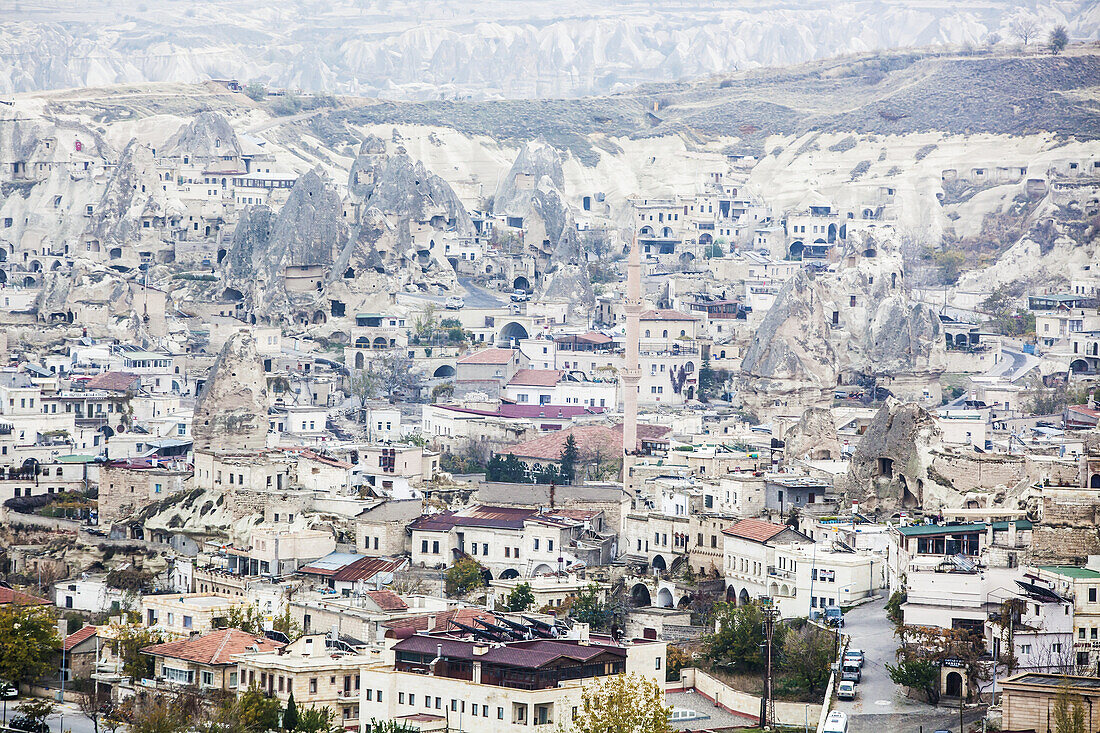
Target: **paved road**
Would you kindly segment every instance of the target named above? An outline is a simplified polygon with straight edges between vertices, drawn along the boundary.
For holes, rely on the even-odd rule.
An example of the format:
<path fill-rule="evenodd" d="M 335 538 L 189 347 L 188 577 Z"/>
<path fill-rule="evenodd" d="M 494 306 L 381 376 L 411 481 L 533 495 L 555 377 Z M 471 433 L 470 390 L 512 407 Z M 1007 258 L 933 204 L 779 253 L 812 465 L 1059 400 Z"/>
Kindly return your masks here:
<path fill-rule="evenodd" d="M 1019 351 L 1006 348 L 1002 348 L 1003 359 L 985 373 L 990 376 L 1002 376 L 1011 381 L 1015 381 L 1041 362 L 1038 357 Z"/>
<path fill-rule="evenodd" d="M 891 681 L 884 665 L 896 663 L 897 642 L 892 625 L 885 615 L 885 598 L 851 609 L 845 616 L 845 633 L 850 636 L 849 648 L 863 649 L 865 656 L 862 681 L 857 685 L 857 698 L 853 701 L 837 701 L 833 708 L 848 713 L 850 733 L 916 733 L 922 728 L 927 733 L 937 729 L 958 730 L 958 710 L 937 707 L 906 697 L 904 689 L 897 686 Z"/>
<path fill-rule="evenodd" d="M 67 703 L 57 707 L 56 712 L 46 719 L 52 733 L 94 733 L 94 726 L 91 720 L 85 717 L 73 703 Z M 7 700 L 7 718 L 3 718 L 3 710 L 0 706 L 0 719 L 6 723 L 8 718 L 16 717 L 15 708 L 24 697 L 17 700 Z"/>
<path fill-rule="evenodd" d="M 496 292 L 480 287 L 467 278 L 458 278 L 459 285 L 462 289 L 461 296 L 464 302 L 464 307 L 471 308 L 498 308 L 507 305 L 506 299 Z M 451 294 L 431 295 L 423 293 L 410 293 L 398 292 L 398 301 L 420 301 L 431 302 L 442 305 Z"/>
<path fill-rule="evenodd" d="M 469 307 L 482 308 L 489 308 L 498 307 L 506 304 L 505 299 L 501 298 L 499 293 L 486 289 L 474 284 L 469 278 L 458 278 L 458 282 L 466 291 L 464 298 L 465 305 Z"/>

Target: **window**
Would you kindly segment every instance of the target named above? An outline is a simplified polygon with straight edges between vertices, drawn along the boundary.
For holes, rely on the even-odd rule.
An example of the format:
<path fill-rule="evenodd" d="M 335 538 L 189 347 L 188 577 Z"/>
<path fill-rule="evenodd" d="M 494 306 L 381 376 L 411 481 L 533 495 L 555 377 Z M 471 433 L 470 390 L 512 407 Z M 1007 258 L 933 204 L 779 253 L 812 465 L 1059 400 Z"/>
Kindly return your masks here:
<path fill-rule="evenodd" d="M 415 693 L 409 693 L 408 700 L 409 700 L 409 704 L 410 706 L 415 705 Z"/>
<path fill-rule="evenodd" d="M 537 550 L 536 551 L 540 549 L 540 540 L 536 537 L 533 542 L 534 542 L 534 550 Z"/>
<path fill-rule="evenodd" d="M 405 693 L 403 692 L 399 692 L 398 703 L 400 704 L 404 704 L 405 702 Z"/>
<path fill-rule="evenodd" d="M 504 718 L 504 708 L 502 707 L 498 707 L 497 710 L 497 718 L 501 720 L 505 719 Z"/>
<path fill-rule="evenodd" d="M 309 692 L 312 694 L 316 694 L 317 690 L 317 678 L 309 678 Z"/>
<path fill-rule="evenodd" d="M 547 550 L 551 552 L 554 550 L 554 543 L 553 539 L 548 539 L 547 542 Z"/>
<path fill-rule="evenodd" d="M 209 671 L 203 671 L 201 674 L 201 684 L 205 686 L 213 686 L 213 673 Z"/>
<path fill-rule="evenodd" d="M 1097 587 L 1090 587 L 1088 590 L 1088 603 L 1095 603 L 1097 600 Z"/>
<path fill-rule="evenodd" d="M 183 626 L 186 630 L 192 628 L 193 624 L 193 620 L 191 616 L 184 615 L 183 618 Z"/>
<path fill-rule="evenodd" d="M 238 672 L 233 671 L 229 673 L 229 687 L 233 688 L 237 687 Z"/>
<path fill-rule="evenodd" d="M 191 684 L 193 681 L 194 675 L 193 671 L 164 667 L 164 676 L 167 680 L 183 684 Z"/>
<path fill-rule="evenodd" d="M 659 656 L 655 660 L 655 669 L 659 671 L 662 667 L 662 660 Z"/>
<path fill-rule="evenodd" d="M 422 540 L 422 546 L 421 550 L 423 554 L 428 552 L 428 540 Z"/>
<path fill-rule="evenodd" d="M 1020 646 L 1021 654 L 1028 655 L 1031 653 L 1031 644 L 1024 644 Z"/>
<path fill-rule="evenodd" d="M 432 550 L 433 554 L 439 554 L 440 551 L 439 546 L 439 541 L 433 541 L 433 548 Z"/>

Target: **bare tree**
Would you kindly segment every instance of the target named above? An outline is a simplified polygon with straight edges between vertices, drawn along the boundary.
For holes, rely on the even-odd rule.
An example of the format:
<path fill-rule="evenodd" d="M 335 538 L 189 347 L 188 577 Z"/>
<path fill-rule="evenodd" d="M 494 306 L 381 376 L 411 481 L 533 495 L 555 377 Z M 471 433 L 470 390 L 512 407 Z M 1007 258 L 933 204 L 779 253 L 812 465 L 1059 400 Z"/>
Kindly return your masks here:
<path fill-rule="evenodd" d="M 1021 16 L 1011 22 L 1009 29 L 1013 36 L 1022 42 L 1025 47 L 1029 44 L 1030 40 L 1036 38 L 1039 32 L 1039 22 L 1034 18 L 1026 16 Z"/>
<path fill-rule="evenodd" d="M 74 686 L 77 692 L 77 704 L 81 713 L 93 723 L 94 733 L 99 733 L 99 724 L 101 717 L 105 712 L 105 707 L 110 701 L 109 688 L 100 686 L 96 680 L 90 678 L 76 679 Z"/>

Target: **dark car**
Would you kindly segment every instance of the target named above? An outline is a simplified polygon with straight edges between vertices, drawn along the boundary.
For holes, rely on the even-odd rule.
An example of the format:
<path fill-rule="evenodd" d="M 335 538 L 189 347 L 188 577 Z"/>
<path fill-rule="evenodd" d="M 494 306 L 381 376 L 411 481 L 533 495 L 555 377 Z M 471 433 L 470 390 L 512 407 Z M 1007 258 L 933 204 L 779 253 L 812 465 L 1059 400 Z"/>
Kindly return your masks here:
<path fill-rule="evenodd" d="M 24 715 L 16 715 L 9 720 L 8 727 L 14 730 L 25 731 L 28 733 L 49 733 L 49 727 L 45 723 L 34 720 Z"/>

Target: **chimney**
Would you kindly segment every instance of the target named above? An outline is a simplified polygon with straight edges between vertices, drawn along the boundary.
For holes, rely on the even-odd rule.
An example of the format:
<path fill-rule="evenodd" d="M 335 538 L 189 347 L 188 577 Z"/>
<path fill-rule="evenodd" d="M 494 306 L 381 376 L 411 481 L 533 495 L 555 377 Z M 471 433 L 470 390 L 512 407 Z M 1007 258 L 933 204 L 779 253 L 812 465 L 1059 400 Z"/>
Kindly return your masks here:
<path fill-rule="evenodd" d="M 489 646 L 486 644 L 475 644 L 473 647 L 472 652 L 474 656 L 481 656 L 485 654 L 489 651 Z"/>
<path fill-rule="evenodd" d="M 556 486 L 554 482 L 551 482 L 549 486 L 549 507 L 552 511 L 555 507 L 556 491 Z"/>

